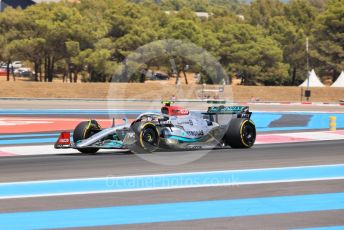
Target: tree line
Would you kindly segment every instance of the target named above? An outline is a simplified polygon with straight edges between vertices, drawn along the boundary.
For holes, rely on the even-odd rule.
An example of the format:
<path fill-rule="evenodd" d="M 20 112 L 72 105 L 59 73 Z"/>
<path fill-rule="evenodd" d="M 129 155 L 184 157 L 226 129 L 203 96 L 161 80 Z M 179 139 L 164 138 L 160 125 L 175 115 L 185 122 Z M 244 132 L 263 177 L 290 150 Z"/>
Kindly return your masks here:
<path fill-rule="evenodd" d="M 307 76 L 306 61 L 306 38 L 309 38 L 309 49 L 310 65 L 323 75 L 330 75 L 335 79 L 340 71 L 344 69 L 344 31 L 344 2 L 340 0 L 291 0 L 287 2 L 276 0 L 253 0 L 250 4 L 240 0 L 126 0 L 82 0 L 78 3 L 65 2 L 36 4 L 24 10 L 20 9 L 7 8 L 0 15 L 0 60 L 10 63 L 15 60 L 29 61 L 34 66 L 35 80 L 52 82 L 57 73 L 70 82 L 85 81 L 95 82 L 118 81 L 124 80 L 114 74 L 119 64 L 124 61 L 128 54 L 141 46 L 154 41 L 164 39 L 187 40 L 205 49 L 218 59 L 230 78 L 235 76 L 240 78 L 243 85 L 297 85 Z M 170 71 L 169 63 L 159 60 L 146 64 L 150 67 L 164 68 Z M 200 11 L 207 12 L 210 17 L 197 17 L 195 13 Z M 132 77 L 131 81 L 142 81 L 139 75 Z M 198 67 L 191 65 L 190 71 L 200 71 Z M 205 74 L 203 81 L 211 83 Z"/>

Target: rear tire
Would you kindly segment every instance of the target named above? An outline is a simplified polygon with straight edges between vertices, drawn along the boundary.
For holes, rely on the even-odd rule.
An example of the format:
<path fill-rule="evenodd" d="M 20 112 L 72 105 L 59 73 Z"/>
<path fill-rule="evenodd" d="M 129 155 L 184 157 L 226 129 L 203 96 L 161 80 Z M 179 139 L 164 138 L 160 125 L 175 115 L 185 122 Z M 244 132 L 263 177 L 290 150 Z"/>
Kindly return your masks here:
<path fill-rule="evenodd" d="M 231 120 L 231 121 L 228 128 L 226 133 L 223 138 L 223 142 L 228 146 L 230 146 L 233 148 L 250 148 L 254 145 L 256 138 L 256 129 L 254 123 L 250 120 L 242 118 L 238 118 Z"/>
<path fill-rule="evenodd" d="M 95 133 L 92 130 L 99 127 L 95 127 L 95 124 L 90 121 L 85 121 L 80 123 L 79 123 L 75 129 L 74 130 L 73 135 L 73 139 L 74 143 L 76 143 L 81 140 L 87 139 Z M 88 154 L 92 154 L 96 153 L 99 149 L 97 148 L 78 148 L 77 150 L 82 153 Z"/>

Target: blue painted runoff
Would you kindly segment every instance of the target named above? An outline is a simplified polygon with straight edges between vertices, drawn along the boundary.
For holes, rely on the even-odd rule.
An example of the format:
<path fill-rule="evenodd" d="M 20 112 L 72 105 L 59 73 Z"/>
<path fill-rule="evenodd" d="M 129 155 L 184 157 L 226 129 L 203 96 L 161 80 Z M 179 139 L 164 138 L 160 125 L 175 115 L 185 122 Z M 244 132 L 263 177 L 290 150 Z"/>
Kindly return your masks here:
<path fill-rule="evenodd" d="M 255 123 L 258 131 L 262 132 L 267 131 L 295 130 L 320 129 L 327 129 L 329 125 L 329 116 L 337 116 L 337 128 L 344 128 L 344 113 L 327 113 L 305 112 L 253 112 L 252 119 Z M 141 110 L 83 110 L 79 109 L 73 110 L 67 110 L 55 109 L 41 110 L 13 109 L 7 110 L 0 110 L 0 115 L 88 115 L 92 116 L 103 115 L 137 115 L 144 112 L 158 112 L 158 110 L 145 111 Z M 309 122 L 305 126 L 285 127 L 276 127 L 270 128 L 269 125 L 271 122 L 277 120 L 283 116 L 288 114 L 299 115 L 310 115 L 311 117 Z"/>
<path fill-rule="evenodd" d="M 270 112 L 254 112 L 251 118 L 254 122 L 256 126 L 258 132 L 275 131 L 285 131 L 319 129 L 329 129 L 329 117 L 334 116 L 337 118 L 336 125 L 338 129 L 344 128 L 344 113 L 325 113 L 303 112 L 280 112 L 276 113 Z M 311 116 L 310 121 L 303 126 L 282 127 L 284 126 L 276 127 L 269 127 L 269 124 L 274 121 L 280 119 L 284 115 L 307 115 Z"/>
<path fill-rule="evenodd" d="M 19 139 L 5 140 L 1 140 L 0 138 L 0 146 L 3 145 L 8 145 L 25 144 L 40 144 L 49 143 L 53 143 L 57 141 L 58 136 L 57 134 L 55 138 L 35 138 L 29 139 L 31 138 L 25 139 Z"/>
<path fill-rule="evenodd" d="M 344 225 L 342 226 L 330 226 L 318 227 L 310 228 L 306 228 L 296 229 L 299 230 L 344 230 Z"/>
<path fill-rule="evenodd" d="M 311 166 L 262 169 L 238 170 L 205 172 L 169 174 L 125 177 L 107 177 L 101 178 L 79 179 L 40 181 L 32 181 L 23 183 L 19 182 L 7 183 L 0 183 L 0 198 L 37 196 L 50 196 L 62 194 L 85 193 L 132 191 L 149 189 L 174 188 L 216 185 L 230 185 L 260 183 L 273 183 L 283 181 L 295 181 L 316 180 L 333 178 L 334 179 L 344 179 L 344 164 L 339 165 Z"/>
<path fill-rule="evenodd" d="M 26 109 L 4 109 L 0 111 L 0 115 L 83 115 L 106 115 L 119 114 L 137 115 L 144 112 L 159 112 L 159 110 L 152 110 L 148 111 L 140 110 L 103 110 L 89 110 L 75 109 L 71 110 L 67 109 L 64 110 L 60 109 L 52 109 L 38 110 L 34 109 L 30 110 Z M 340 126 L 344 127 L 344 125 L 342 126 L 344 115 L 344 113 L 327 113 L 305 112 L 253 112 L 252 119 L 257 123 L 257 127 L 267 127 L 270 123 L 270 122 L 278 119 L 284 114 L 290 114 L 311 115 L 315 117 L 311 121 L 311 126 L 315 126 L 319 125 L 319 121 L 321 121 L 320 127 L 323 126 L 328 126 L 328 116 L 338 116 L 337 123 L 339 120 Z M 201 112 L 200 110 L 195 112 Z"/>
<path fill-rule="evenodd" d="M 29 134 L 10 134 L 0 135 L 0 146 L 3 145 L 7 145 L 26 144 L 39 144 L 52 143 L 56 142 L 57 139 L 59 135 L 59 133 L 31 133 Z"/>
<path fill-rule="evenodd" d="M 93 227 L 119 225 L 164 222 L 193 220 L 232 217 L 262 215 L 306 212 L 334 210 L 339 210 L 344 209 L 344 193 L 330 193 L 326 194 L 320 194 L 255 198 L 228 200 L 220 200 L 155 204 L 124 206 L 106 207 L 79 209 L 25 212 L 0 214 L 0 229 L 45 229 L 68 228 Z"/>
<path fill-rule="evenodd" d="M 0 140 L 3 139 L 17 138 L 34 137 L 46 137 L 51 136 L 55 137 L 59 135 L 59 133 L 32 133 L 28 134 L 22 133 L 24 134 L 12 134 L 4 135 L 0 135 Z"/>
<path fill-rule="evenodd" d="M 3 109 L 1 110 L 0 111 L 0 115 L 79 115 L 83 114 L 90 115 L 105 115 L 110 114 L 108 115 L 115 114 L 139 114 L 143 112 L 142 110 L 103 110 L 93 110 L 71 109 L 44 109 L 40 110 L 32 109 L 33 110 L 27 109 Z M 154 111 L 150 111 L 150 112 L 158 112 L 158 110 Z M 149 112 L 149 111 L 145 111 L 145 112 Z"/>

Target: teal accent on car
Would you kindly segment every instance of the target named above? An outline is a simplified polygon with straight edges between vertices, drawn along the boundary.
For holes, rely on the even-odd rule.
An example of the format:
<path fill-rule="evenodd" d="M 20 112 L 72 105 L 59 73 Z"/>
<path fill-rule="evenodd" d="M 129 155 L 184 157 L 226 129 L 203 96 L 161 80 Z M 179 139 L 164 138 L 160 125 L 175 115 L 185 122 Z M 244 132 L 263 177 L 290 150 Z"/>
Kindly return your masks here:
<path fill-rule="evenodd" d="M 209 107 L 207 112 L 210 113 L 227 113 L 231 114 L 240 112 L 246 109 L 248 107 L 246 106 L 211 106 L 213 107 Z"/>
<path fill-rule="evenodd" d="M 183 142 L 187 142 L 191 143 L 200 141 L 202 139 L 200 138 L 189 138 L 178 136 L 170 136 L 166 138 L 169 139 L 173 139 L 178 140 Z"/>
<path fill-rule="evenodd" d="M 121 141 L 113 140 L 113 141 L 105 143 L 102 147 L 105 148 L 119 148 L 123 147 L 123 142 Z"/>

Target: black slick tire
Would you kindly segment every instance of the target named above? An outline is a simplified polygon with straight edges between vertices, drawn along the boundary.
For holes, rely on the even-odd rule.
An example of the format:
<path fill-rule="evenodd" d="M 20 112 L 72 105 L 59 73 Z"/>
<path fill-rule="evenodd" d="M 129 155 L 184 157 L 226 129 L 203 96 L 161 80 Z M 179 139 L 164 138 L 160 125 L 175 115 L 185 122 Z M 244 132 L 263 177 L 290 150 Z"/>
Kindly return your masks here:
<path fill-rule="evenodd" d="M 234 118 L 236 119 L 232 119 L 226 132 L 223 138 L 223 143 L 224 141 L 225 145 L 229 146 L 233 148 L 250 148 L 254 145 L 256 138 L 256 129 L 254 124 L 251 120 L 242 118 Z"/>
<path fill-rule="evenodd" d="M 92 130 L 94 123 L 93 125 L 91 121 L 86 121 L 79 123 L 74 130 L 73 135 L 73 139 L 74 143 L 77 143 L 78 141 L 86 139 L 93 135 Z M 93 154 L 95 153 L 100 149 L 96 148 L 78 148 L 77 150 L 82 153 L 89 154 Z"/>

